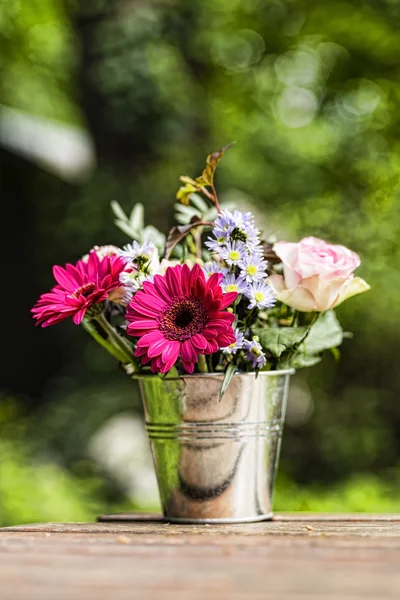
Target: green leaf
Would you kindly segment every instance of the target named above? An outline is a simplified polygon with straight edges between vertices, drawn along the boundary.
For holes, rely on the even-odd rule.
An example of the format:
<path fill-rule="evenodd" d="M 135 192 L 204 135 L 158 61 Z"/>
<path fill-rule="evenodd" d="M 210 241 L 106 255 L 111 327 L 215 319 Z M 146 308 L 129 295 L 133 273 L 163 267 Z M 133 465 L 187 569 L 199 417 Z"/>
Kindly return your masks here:
<path fill-rule="evenodd" d="M 315 354 L 304 354 L 299 352 L 295 354 L 295 356 L 289 362 L 288 366 L 296 368 L 296 369 L 310 367 L 315 365 L 322 361 L 322 357 Z"/>
<path fill-rule="evenodd" d="M 194 180 L 189 177 L 185 176 L 181 176 L 180 181 L 186 185 L 180 187 L 175 197 L 180 201 L 180 203 L 187 206 L 189 203 L 189 198 L 192 193 L 198 191 L 200 187 Z"/>
<path fill-rule="evenodd" d="M 223 147 L 221 150 L 212 153 L 207 156 L 206 161 L 206 167 L 203 171 L 200 177 L 196 178 L 196 183 L 201 186 L 212 186 L 213 184 L 214 174 L 217 166 L 224 153 L 235 143 L 233 142 Z"/>
<path fill-rule="evenodd" d="M 187 176 L 181 176 L 180 180 L 184 185 L 180 187 L 176 195 L 176 197 L 180 203 L 187 206 L 189 203 L 190 197 L 193 193 L 201 191 L 203 187 L 213 186 L 214 174 L 217 166 L 225 151 L 232 146 L 234 142 L 227 145 L 220 150 L 209 154 L 206 159 L 206 166 L 201 175 L 195 179 Z M 211 201 L 215 204 L 215 200 Z"/>
<path fill-rule="evenodd" d="M 255 329 L 253 330 L 253 334 L 257 335 L 263 348 L 268 351 L 274 356 L 278 358 L 285 352 L 296 348 L 303 341 L 309 330 L 305 325 L 301 327 L 289 327 L 277 328 Z"/>
<path fill-rule="evenodd" d="M 138 203 L 134 205 L 130 214 L 129 220 L 131 224 L 133 229 L 138 230 L 142 230 L 144 226 L 144 208 L 142 204 Z"/>
<path fill-rule="evenodd" d="M 286 357 L 289 366 L 296 368 L 301 368 L 313 366 L 321 361 L 322 352 L 329 349 L 333 352 L 336 361 L 340 358 L 340 354 L 336 347 L 342 343 L 344 335 L 341 327 L 335 315 L 334 311 L 328 311 L 321 315 L 311 327 L 309 333 L 302 342 L 293 356 Z"/>
<path fill-rule="evenodd" d="M 318 354 L 325 350 L 339 346 L 343 340 L 343 331 L 337 318 L 334 311 L 330 310 L 321 315 L 311 327 L 310 332 L 300 350 L 305 354 Z"/>
<path fill-rule="evenodd" d="M 127 215 L 125 213 L 122 208 L 117 201 L 113 200 L 110 204 L 115 216 L 119 219 L 123 221 L 127 221 L 128 219 Z"/>
<path fill-rule="evenodd" d="M 229 364 L 225 372 L 224 377 L 220 391 L 219 397 L 219 401 L 221 401 L 231 380 L 237 369 L 236 365 L 232 364 Z"/>

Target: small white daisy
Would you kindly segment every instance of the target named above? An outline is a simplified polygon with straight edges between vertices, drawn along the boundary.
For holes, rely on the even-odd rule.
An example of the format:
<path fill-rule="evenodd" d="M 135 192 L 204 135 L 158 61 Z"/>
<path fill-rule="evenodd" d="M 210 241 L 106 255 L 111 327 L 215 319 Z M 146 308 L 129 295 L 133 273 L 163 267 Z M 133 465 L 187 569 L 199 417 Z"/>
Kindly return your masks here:
<path fill-rule="evenodd" d="M 249 253 L 244 243 L 240 241 L 234 241 L 232 242 L 228 242 L 225 247 L 221 248 L 220 255 L 225 261 L 229 266 L 238 265 L 241 260 Z"/>
<path fill-rule="evenodd" d="M 239 263 L 238 265 L 240 269 L 240 276 L 246 279 L 247 282 L 251 283 L 267 277 L 267 273 L 265 271 L 268 263 L 264 260 L 262 255 L 258 254 L 254 254 L 244 257 Z"/>
<path fill-rule="evenodd" d="M 275 304 L 276 298 L 274 291 L 263 279 L 254 283 L 249 286 L 248 291 L 246 295 L 250 302 L 248 306 L 249 309 L 256 307 L 260 309 L 265 308 L 271 307 Z"/>
<path fill-rule="evenodd" d="M 221 349 L 225 354 L 234 354 L 243 347 L 244 340 L 244 336 L 243 332 L 238 331 L 233 332 L 235 333 L 236 341 L 226 347 Z"/>

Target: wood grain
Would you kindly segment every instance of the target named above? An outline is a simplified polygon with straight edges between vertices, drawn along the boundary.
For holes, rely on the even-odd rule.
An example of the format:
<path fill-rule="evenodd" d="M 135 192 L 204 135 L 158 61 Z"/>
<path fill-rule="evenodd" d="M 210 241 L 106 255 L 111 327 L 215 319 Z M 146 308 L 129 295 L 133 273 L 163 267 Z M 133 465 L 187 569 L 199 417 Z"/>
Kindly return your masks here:
<path fill-rule="evenodd" d="M 400 515 L 278 515 L 273 521 L 253 524 L 200 526 L 164 524 L 155 515 L 126 515 L 103 516 L 102 523 L 36 524 L 0 529 L 0 600 L 87 600 L 164 599 L 189 600 L 290 599 L 300 600 L 321 598 L 331 600 L 400 598 Z"/>

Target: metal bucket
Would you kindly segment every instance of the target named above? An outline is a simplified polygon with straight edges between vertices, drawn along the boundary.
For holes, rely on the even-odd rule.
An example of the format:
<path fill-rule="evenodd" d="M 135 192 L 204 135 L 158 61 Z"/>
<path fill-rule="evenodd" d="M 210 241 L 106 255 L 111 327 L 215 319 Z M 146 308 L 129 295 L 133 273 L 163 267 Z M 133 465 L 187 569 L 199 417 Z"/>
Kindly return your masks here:
<path fill-rule="evenodd" d="M 139 383 L 165 520 L 180 523 L 234 523 L 266 520 L 272 518 L 272 500 L 290 377 L 294 370 L 277 371 L 234 375 L 221 401 L 219 395 L 224 375 L 214 374 L 198 374 L 164 379 L 158 376 L 139 376 Z"/>

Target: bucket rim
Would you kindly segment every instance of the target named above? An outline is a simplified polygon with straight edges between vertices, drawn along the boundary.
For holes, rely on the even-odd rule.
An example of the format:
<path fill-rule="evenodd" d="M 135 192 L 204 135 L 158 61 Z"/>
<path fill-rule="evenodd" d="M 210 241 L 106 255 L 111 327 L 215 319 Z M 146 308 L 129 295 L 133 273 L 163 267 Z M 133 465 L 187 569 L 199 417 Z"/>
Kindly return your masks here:
<path fill-rule="evenodd" d="M 199 378 L 203 379 L 208 378 L 224 378 L 224 373 L 215 373 L 203 373 L 185 374 L 178 376 L 164 377 L 160 374 L 146 373 L 133 373 L 131 376 L 132 379 L 157 379 L 163 381 L 176 381 L 186 379 L 194 379 Z M 289 375 L 293 375 L 296 371 L 295 367 L 286 369 L 271 371 L 261 371 L 257 373 L 253 371 L 251 372 L 238 372 L 233 375 L 234 378 L 239 377 L 246 377 L 255 378 L 267 376 L 271 377 Z"/>

